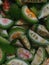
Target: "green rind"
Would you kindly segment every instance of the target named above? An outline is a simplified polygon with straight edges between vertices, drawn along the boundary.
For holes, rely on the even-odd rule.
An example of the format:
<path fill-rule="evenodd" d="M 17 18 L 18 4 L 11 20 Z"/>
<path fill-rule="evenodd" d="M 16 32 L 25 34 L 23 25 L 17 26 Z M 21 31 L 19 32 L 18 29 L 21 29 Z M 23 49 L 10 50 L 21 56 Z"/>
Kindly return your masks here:
<path fill-rule="evenodd" d="M 3 48 L 0 47 L 2 51 L 3 56 L 0 62 L 1 65 L 5 60 L 6 58 L 6 55 L 3 49 Z"/>
<path fill-rule="evenodd" d="M 16 52 L 16 56 L 19 58 L 25 61 L 28 61 L 28 62 L 32 61 L 34 57 L 34 55 L 28 50 L 30 52 L 30 54 L 32 54 L 32 58 L 29 59 L 29 58 L 28 59 L 23 59 L 23 58 L 21 58 L 18 56 L 18 53 L 17 53 L 18 51 Z M 15 49 L 18 50 L 19 48 Z M 27 50 L 27 49 L 26 49 Z"/>
<path fill-rule="evenodd" d="M 7 65 L 7 63 L 14 59 L 16 60 L 16 59 L 20 60 L 24 62 L 28 65 L 31 65 L 29 63 L 25 61 L 18 58 L 15 58 L 11 59 L 4 64 Z"/>
<path fill-rule="evenodd" d="M 10 42 L 6 39 L 0 36 L 0 44 L 3 44 L 1 43 L 6 44 L 10 44 Z"/>
<path fill-rule="evenodd" d="M 42 56 L 43 60 L 42 58 L 41 63 L 39 63 L 39 65 L 42 65 L 40 64 L 45 60 L 46 54 L 46 52 L 44 48 L 43 47 L 39 47 L 42 49 L 42 53 L 43 57 Z M 31 65 L 33 65 L 32 63 Z M 38 51 L 38 50 L 37 49 L 37 51 Z M 36 54 L 35 55 L 36 57 Z M 34 60 L 34 59 L 33 58 L 33 60 Z M 32 62 L 33 62 L 33 61 L 32 60 Z"/>
<path fill-rule="evenodd" d="M 49 45 L 49 43 L 45 43 L 37 42 L 30 37 L 29 32 L 28 30 L 28 35 L 27 36 L 31 41 L 40 46 L 44 46 L 45 48 L 45 46 Z M 46 39 L 45 38 L 45 40 L 46 40 Z M 49 42 L 49 41 L 48 40 L 48 42 Z"/>
<path fill-rule="evenodd" d="M 24 11 L 27 6 L 23 6 L 21 12 L 22 18 L 29 23 L 32 24 L 38 23 L 38 19 L 36 20 L 32 20 L 25 15 Z"/>

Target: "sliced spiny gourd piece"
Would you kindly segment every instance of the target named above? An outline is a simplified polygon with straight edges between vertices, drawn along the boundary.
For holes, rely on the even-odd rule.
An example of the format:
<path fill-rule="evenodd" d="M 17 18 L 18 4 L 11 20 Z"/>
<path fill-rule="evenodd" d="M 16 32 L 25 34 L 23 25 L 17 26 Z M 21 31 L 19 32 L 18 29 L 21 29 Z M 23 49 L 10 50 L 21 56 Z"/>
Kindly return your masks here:
<path fill-rule="evenodd" d="M 18 27 L 13 27 L 9 32 L 9 40 L 11 41 L 15 39 L 20 37 L 20 35 L 25 33 L 25 32 L 24 28 L 20 27 L 16 26 Z"/>
<path fill-rule="evenodd" d="M 49 3 L 47 4 L 42 8 L 41 13 L 39 17 L 39 19 L 43 18 L 49 15 Z"/>
<path fill-rule="evenodd" d="M 39 24 L 36 30 L 36 32 L 40 35 L 44 37 L 49 37 L 49 33 L 45 26 L 40 24 Z"/>
<path fill-rule="evenodd" d="M 5 60 L 5 53 L 3 49 L 1 47 L 0 50 L 0 64 L 2 64 Z"/>
<path fill-rule="evenodd" d="M 40 65 L 43 61 L 45 58 L 45 49 L 41 47 L 37 50 L 37 53 L 36 53 L 34 58 L 31 64 L 32 65 Z"/>
<path fill-rule="evenodd" d="M 40 36 L 38 34 L 31 30 L 28 31 L 28 36 L 31 41 L 37 44 L 43 46 L 41 45 L 45 46 L 49 45 L 49 41 L 48 41 Z"/>
<path fill-rule="evenodd" d="M 8 29 L 9 28 L 13 25 L 13 21 L 9 19 L 5 18 L 0 18 L 0 28 L 4 29 Z"/>
<path fill-rule="evenodd" d="M 8 65 L 28 65 L 30 64 L 20 59 L 15 58 L 10 60 L 5 64 Z"/>
<path fill-rule="evenodd" d="M 35 13 L 31 11 L 27 6 L 23 6 L 21 12 L 23 19 L 32 24 L 34 24 L 38 22 L 38 20 L 35 14 L 33 14 Z"/>
<path fill-rule="evenodd" d="M 2 30 L 1 28 L 0 35 L 3 37 L 8 38 L 8 34 L 7 30 Z"/>
<path fill-rule="evenodd" d="M 33 55 L 29 50 L 22 48 L 18 48 L 16 53 L 18 57 L 19 58 L 20 58 L 27 61 L 31 61 L 33 59 Z"/>
<path fill-rule="evenodd" d="M 30 43 L 26 35 L 25 36 L 24 34 L 20 36 L 20 39 L 23 45 L 28 49 L 32 48 L 31 47 Z"/>

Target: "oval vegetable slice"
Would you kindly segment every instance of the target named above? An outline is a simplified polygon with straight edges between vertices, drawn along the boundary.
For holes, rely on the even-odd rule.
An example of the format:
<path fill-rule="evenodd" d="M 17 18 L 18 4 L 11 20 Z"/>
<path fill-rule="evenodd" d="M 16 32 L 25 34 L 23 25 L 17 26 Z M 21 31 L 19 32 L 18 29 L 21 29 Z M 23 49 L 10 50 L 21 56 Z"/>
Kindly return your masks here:
<path fill-rule="evenodd" d="M 47 4 L 42 8 L 41 13 L 39 17 L 39 19 L 43 18 L 49 15 L 49 3 Z"/>
<path fill-rule="evenodd" d="M 0 49 L 0 64 L 2 64 L 5 60 L 5 53 L 1 47 Z"/>
<path fill-rule="evenodd" d="M 31 30 L 28 31 L 28 36 L 31 41 L 37 44 L 43 46 L 41 45 L 45 46 L 49 45 L 49 41 L 48 41 L 40 36 L 38 34 Z"/>
<path fill-rule="evenodd" d="M 36 24 L 32 26 L 31 29 L 32 30 L 36 31 L 39 35 L 45 37 L 49 37 L 49 33 L 45 26 L 40 24 Z"/>
<path fill-rule="evenodd" d="M 31 47 L 30 43 L 27 37 L 25 36 L 27 35 L 22 34 L 20 37 L 20 39 L 23 45 L 28 49 L 32 48 Z"/>
<path fill-rule="evenodd" d="M 16 53 L 17 53 L 18 58 L 20 58 L 27 61 L 27 60 L 30 61 L 33 59 L 33 55 L 32 54 L 29 50 L 22 48 L 18 48 Z"/>
<path fill-rule="evenodd" d="M 13 21 L 9 19 L 5 18 L 0 18 L 0 28 L 4 29 L 8 29 L 9 28 L 13 25 Z"/>
<path fill-rule="evenodd" d="M 20 27 L 16 27 L 12 28 L 9 32 L 9 37 L 10 35 L 9 40 L 11 41 L 15 39 L 20 37 L 20 35 L 25 33 L 25 32 L 24 28 Z"/>
<path fill-rule="evenodd" d="M 27 6 L 23 6 L 21 11 L 22 13 L 22 15 L 23 19 L 32 24 L 39 22 L 38 21 L 38 20 L 35 14 L 33 14 L 35 13 L 31 11 Z"/>
<path fill-rule="evenodd" d="M 13 59 L 7 62 L 6 65 L 30 65 L 28 63 L 22 60 L 16 58 L 14 59 Z"/>
<path fill-rule="evenodd" d="M 45 58 L 45 49 L 41 47 L 37 50 L 37 53 L 36 53 L 34 58 L 31 64 L 32 65 L 40 65 L 43 61 Z"/>

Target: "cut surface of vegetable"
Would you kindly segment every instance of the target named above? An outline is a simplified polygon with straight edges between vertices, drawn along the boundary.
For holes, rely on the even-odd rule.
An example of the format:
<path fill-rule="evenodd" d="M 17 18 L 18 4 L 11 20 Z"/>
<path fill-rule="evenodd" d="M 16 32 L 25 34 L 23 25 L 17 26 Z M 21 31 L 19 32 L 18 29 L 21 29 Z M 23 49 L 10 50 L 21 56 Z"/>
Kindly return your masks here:
<path fill-rule="evenodd" d="M 40 36 L 38 34 L 31 30 L 29 30 L 28 35 L 28 36 L 32 42 L 36 43 L 36 44 L 45 46 L 49 45 L 49 41 L 48 41 Z"/>
<path fill-rule="evenodd" d="M 38 21 L 38 20 L 35 14 L 33 14 L 35 13 L 31 11 L 27 6 L 23 6 L 21 11 L 22 13 L 22 15 L 23 19 L 32 24 L 39 22 Z"/>
<path fill-rule="evenodd" d="M 48 31 L 44 25 L 39 24 L 37 29 L 37 33 L 42 36 L 44 37 L 48 37 L 49 36 L 49 32 Z"/>
<path fill-rule="evenodd" d="M 41 16 L 40 14 L 39 19 L 43 18 L 49 15 L 49 3 L 47 4 L 43 7 L 41 11 Z"/>
<path fill-rule="evenodd" d="M 7 29 L 13 25 L 13 21 L 9 19 L 5 18 L 0 18 L 0 28 Z"/>
<path fill-rule="evenodd" d="M 32 53 L 29 51 L 23 48 L 18 48 L 17 51 L 17 56 L 22 59 L 28 61 L 26 60 L 31 61 L 33 58 Z"/>
<path fill-rule="evenodd" d="M 29 64 L 22 60 L 15 58 L 17 59 L 13 59 L 7 62 L 6 65 L 29 65 Z"/>
<path fill-rule="evenodd" d="M 26 35 L 21 35 L 20 38 L 21 41 L 24 46 L 28 49 L 32 48 L 31 47 L 30 43 Z"/>
<path fill-rule="evenodd" d="M 45 52 L 44 48 L 40 47 L 37 51 L 37 53 L 36 53 L 34 58 L 31 64 L 32 65 L 40 65 L 42 63 L 45 58 Z"/>
<path fill-rule="evenodd" d="M 13 28 L 9 31 L 9 35 L 10 37 L 9 38 L 11 42 L 13 40 L 20 37 L 20 35 L 25 33 L 25 30 L 24 29 L 20 27 L 15 27 L 17 28 Z"/>

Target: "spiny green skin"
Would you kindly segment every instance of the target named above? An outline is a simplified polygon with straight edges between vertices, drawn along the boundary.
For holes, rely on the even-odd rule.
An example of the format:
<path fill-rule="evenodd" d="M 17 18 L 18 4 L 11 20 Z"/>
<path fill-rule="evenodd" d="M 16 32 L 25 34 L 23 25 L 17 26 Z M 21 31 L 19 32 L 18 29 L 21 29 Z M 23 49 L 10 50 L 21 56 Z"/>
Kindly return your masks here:
<path fill-rule="evenodd" d="M 17 60 L 22 60 L 23 61 L 29 65 L 31 65 L 29 63 L 19 58 L 15 58 L 8 60 L 5 64 L 5 65 L 9 65 L 6 63 L 8 63 L 12 60 L 15 59 L 15 60 L 19 59 Z"/>
<path fill-rule="evenodd" d="M 16 52 L 16 56 L 21 59 L 25 61 L 29 61 L 29 62 L 33 60 L 34 56 L 29 50 L 27 50 L 31 53 L 29 54 L 32 54 L 32 58 L 24 59 L 19 57 L 17 52 L 19 51 Z M 18 50 L 20 48 L 15 49 Z"/>
<path fill-rule="evenodd" d="M 31 19 L 27 16 L 26 16 L 24 11 L 27 6 L 23 6 L 21 11 L 21 15 L 24 20 L 31 24 L 35 24 L 38 23 L 38 18 L 37 20 L 33 20 Z"/>
<path fill-rule="evenodd" d="M 44 60 L 45 60 L 46 56 L 46 52 L 44 48 L 42 46 L 41 48 L 43 52 L 42 55 L 44 56 L 42 57 L 43 59 L 39 65 L 41 65 Z M 37 51 L 38 51 L 38 50 L 37 49 Z M 35 53 L 35 55 L 36 55 L 36 54 Z M 34 60 L 34 59 L 33 58 L 33 60 Z"/>
<path fill-rule="evenodd" d="M 32 39 L 29 34 L 29 30 L 27 36 L 32 42 L 36 43 L 34 44 L 38 44 L 38 46 L 40 46 L 47 47 L 45 46 L 49 45 L 49 43 L 45 43 L 37 42 Z"/>
<path fill-rule="evenodd" d="M 0 24 L 0 28 L 3 29 L 8 29 L 12 26 L 14 22 L 9 23 L 11 24 L 5 25 Z"/>
<path fill-rule="evenodd" d="M 2 58 L 0 62 L 1 65 L 5 60 L 6 56 L 6 55 L 3 49 L 4 48 L 0 48 L 2 51 L 2 55 L 3 53 Z"/>
<path fill-rule="evenodd" d="M 3 44 L 1 43 L 6 44 L 10 44 L 10 42 L 6 39 L 0 36 L 0 44 Z"/>
<path fill-rule="evenodd" d="M 18 20 L 20 17 L 20 9 L 16 4 L 12 4 L 10 7 L 9 12 L 8 10 L 7 17 L 8 15 L 10 19 L 14 20 Z"/>

